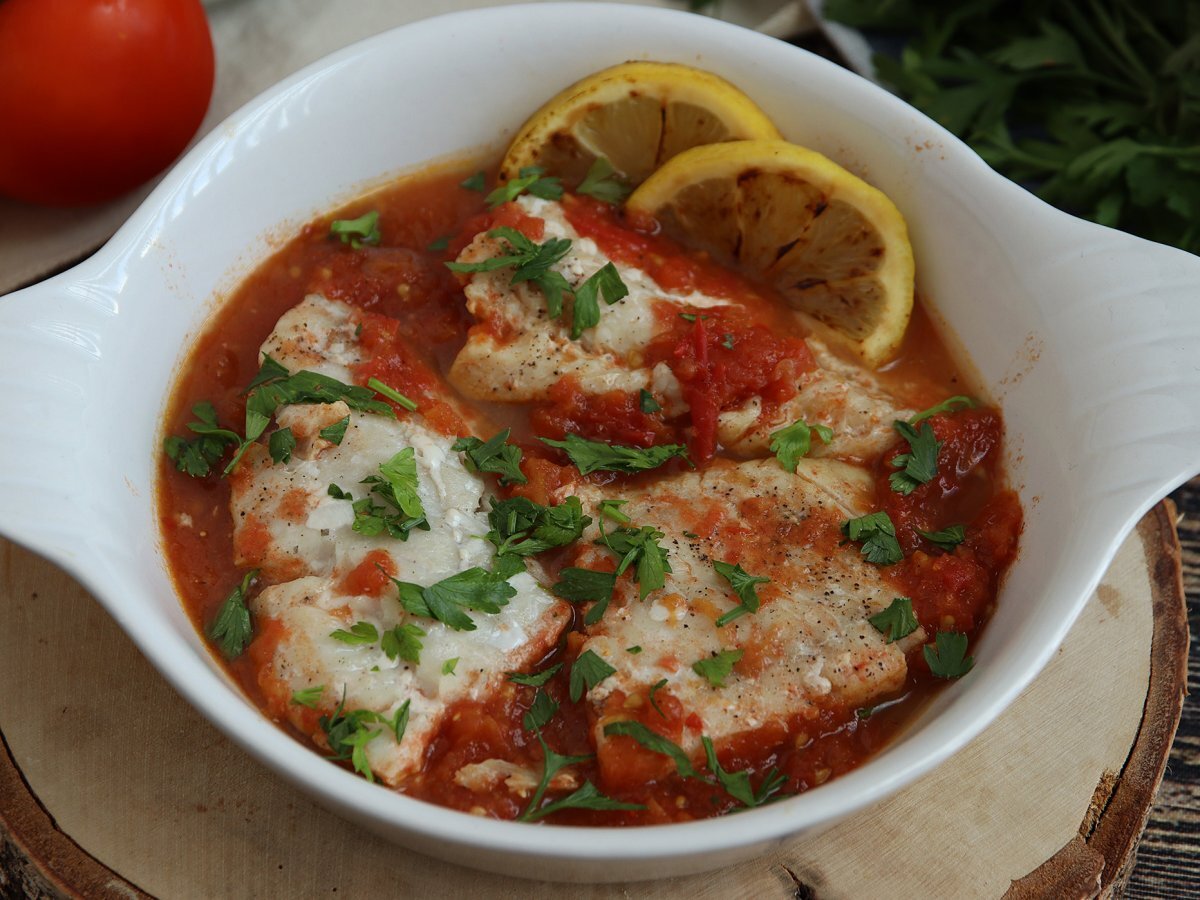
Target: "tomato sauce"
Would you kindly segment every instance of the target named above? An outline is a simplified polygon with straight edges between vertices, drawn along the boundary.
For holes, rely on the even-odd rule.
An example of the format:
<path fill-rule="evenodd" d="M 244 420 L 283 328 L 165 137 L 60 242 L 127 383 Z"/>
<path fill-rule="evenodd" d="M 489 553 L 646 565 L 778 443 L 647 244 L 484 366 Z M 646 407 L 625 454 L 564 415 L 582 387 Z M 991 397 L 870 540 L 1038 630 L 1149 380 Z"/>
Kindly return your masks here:
<path fill-rule="evenodd" d="M 505 338 L 501 322 L 473 322 L 459 282 L 445 267 L 479 230 L 508 225 L 536 241 L 543 238 L 542 223 L 510 203 L 488 212 L 481 195 L 458 186 L 468 171 L 443 167 L 403 181 L 306 225 L 242 282 L 197 343 L 177 384 L 165 422 L 166 434 L 184 434 L 193 403 L 212 401 L 220 422 L 239 426 L 245 414 L 244 389 L 258 369 L 258 348 L 283 313 L 314 291 L 363 310 L 360 339 L 375 355 L 353 373 L 358 384 L 375 377 L 417 400 L 426 419 L 446 435 L 466 434 L 465 426 L 447 402 L 445 374 L 472 326 Z M 794 396 L 798 377 L 815 367 L 803 330 L 766 288 L 656 234 L 632 230 L 610 206 L 570 194 L 563 201 L 571 225 L 617 261 L 640 267 L 663 286 L 736 300 L 742 307 L 663 311 L 660 331 L 637 364 L 669 366 L 692 412 L 673 419 L 629 391 L 587 395 L 571 375 L 559 380 L 544 402 L 511 407 L 474 403 L 524 448 L 526 483 L 497 491 L 545 502 L 574 475 L 564 458 L 533 438 L 579 434 L 592 439 L 639 446 L 686 442 L 698 466 L 722 454 L 716 431 L 717 415 L 757 395 L 768 409 Z M 905 497 L 889 489 L 890 460 L 907 446 L 900 443 L 876 462 L 878 507 L 890 513 L 906 558 L 887 573 L 930 635 L 951 628 L 973 636 L 990 614 L 999 579 L 1016 552 L 1022 512 L 999 467 L 1002 424 L 994 409 L 979 408 L 927 420 L 942 445 L 938 477 Z M 750 769 L 756 787 L 772 767 L 784 776 L 783 794 L 808 790 L 859 765 L 889 740 L 941 682 L 930 675 L 919 650 L 910 654 L 908 684 L 873 710 L 819 708 L 717 746 L 718 759 L 728 771 Z M 505 790 L 474 792 L 456 783 L 454 775 L 464 765 L 498 757 L 541 771 L 542 746 L 521 724 L 535 690 L 507 682 L 489 698 L 452 707 L 426 756 L 425 770 L 403 788 L 409 795 L 499 819 L 517 817 L 526 800 Z M 160 465 L 158 504 L 164 544 L 184 607 L 202 632 L 243 573 L 235 569 L 228 480 L 184 477 L 164 458 Z M 676 775 L 671 761 L 624 737 L 613 740 L 600 756 L 572 767 L 579 783 L 588 778 L 612 798 L 646 805 L 639 812 L 564 810 L 548 821 L 581 825 L 645 824 L 711 817 L 737 805 L 723 790 Z M 920 409 L 969 390 L 919 306 L 899 355 L 880 375 L 902 403 Z M 582 639 L 577 621 L 544 664 L 567 663 L 544 688 L 561 708 L 542 732 L 547 744 L 562 755 L 591 755 L 590 723 L 583 704 L 570 702 L 567 676 Z M 605 712 L 638 722 L 675 741 L 687 722 L 682 705 L 664 688 L 651 697 L 613 692 Z M 225 664 L 246 693 L 283 727 L 290 697 L 278 696 L 256 676 L 280 637 L 266 626 L 243 656 Z M 381 246 L 352 248 L 329 236 L 332 219 L 357 217 L 370 208 L 380 211 Z M 338 591 L 378 595 L 388 588 L 388 557 L 383 553 L 343 575 Z M 966 541 L 947 552 L 921 536 L 953 522 L 966 523 Z M 815 524 L 802 522 L 767 542 L 813 541 Z M 771 661 L 748 653 L 737 665 L 747 673 Z M 554 551 L 543 561 L 552 577 L 565 562 Z M 597 473 L 596 481 L 624 477 Z M 238 548 L 253 558 L 254 546 Z"/>

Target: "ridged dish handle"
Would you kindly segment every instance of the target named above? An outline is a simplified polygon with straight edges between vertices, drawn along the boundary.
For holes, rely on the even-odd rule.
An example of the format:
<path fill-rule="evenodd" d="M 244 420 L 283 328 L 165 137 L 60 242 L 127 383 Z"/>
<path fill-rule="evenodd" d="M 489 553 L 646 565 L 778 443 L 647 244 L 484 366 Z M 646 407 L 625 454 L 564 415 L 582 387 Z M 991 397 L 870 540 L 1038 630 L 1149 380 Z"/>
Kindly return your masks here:
<path fill-rule="evenodd" d="M 1200 257 L 1076 220 L 1063 229 L 1050 260 L 1036 268 L 1034 283 L 1045 293 L 1042 308 L 1051 339 L 1045 342 L 1064 358 L 1038 361 L 1056 367 L 1066 389 L 1055 415 L 1042 420 L 1043 428 L 1058 422 L 1063 430 L 1059 443 L 1068 475 L 1074 474 L 1084 496 L 1100 501 L 1099 507 L 1088 504 L 1088 517 L 1098 516 L 1115 527 L 1126 526 L 1178 485 L 1200 472 Z"/>
<path fill-rule="evenodd" d="M 105 412 L 104 384 L 113 359 L 103 366 L 104 334 L 111 333 L 118 310 L 118 297 L 80 278 L 73 270 L 37 285 L 0 298 L 0 456 L 0 533 L 68 568 L 76 568 L 85 556 L 89 532 L 98 527 L 100 511 L 93 508 L 100 493 L 93 489 L 107 454 L 96 428 L 98 417 Z M 108 415 L 121 415 L 119 407 L 108 409 Z"/>

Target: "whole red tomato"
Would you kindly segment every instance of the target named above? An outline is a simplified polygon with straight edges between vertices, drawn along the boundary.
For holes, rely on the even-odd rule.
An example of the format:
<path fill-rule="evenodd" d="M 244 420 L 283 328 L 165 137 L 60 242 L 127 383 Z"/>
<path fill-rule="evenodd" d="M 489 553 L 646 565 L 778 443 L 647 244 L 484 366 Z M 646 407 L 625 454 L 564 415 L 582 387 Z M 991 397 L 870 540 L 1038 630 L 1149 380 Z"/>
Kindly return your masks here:
<path fill-rule="evenodd" d="M 56 205 L 79 205 L 103 201 L 124 193 L 158 173 L 178 155 L 198 129 L 211 97 L 214 73 L 213 47 L 205 14 L 198 0 L 0 0 L 0 194 L 31 202 Z"/>

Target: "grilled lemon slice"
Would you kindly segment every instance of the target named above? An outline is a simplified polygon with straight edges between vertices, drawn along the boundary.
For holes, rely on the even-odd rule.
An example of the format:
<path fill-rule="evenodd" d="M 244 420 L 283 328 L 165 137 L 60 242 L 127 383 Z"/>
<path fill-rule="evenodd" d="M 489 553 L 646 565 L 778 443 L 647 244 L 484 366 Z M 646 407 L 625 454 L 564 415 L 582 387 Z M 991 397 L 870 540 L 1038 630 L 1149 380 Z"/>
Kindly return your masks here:
<path fill-rule="evenodd" d="M 761 109 L 735 86 L 713 74 L 683 65 L 653 62 L 629 62 L 600 71 L 568 87 L 542 106 L 520 129 L 501 164 L 501 180 L 517 178 L 521 168 L 537 165 L 573 184 L 581 180 L 596 157 L 605 157 L 627 184 L 636 185 L 673 156 L 698 145 L 730 140 L 779 138 L 779 132 Z"/>
<path fill-rule="evenodd" d="M 626 200 L 626 213 L 634 220 L 653 218 L 669 234 L 712 253 L 720 262 L 733 265 L 776 288 L 792 308 L 805 314 L 816 329 L 840 343 L 869 366 L 876 367 L 893 357 L 903 338 L 913 306 L 914 263 L 904 219 L 892 202 L 882 193 L 815 151 L 778 140 L 751 140 L 701 146 L 678 154 L 655 172 Z"/>

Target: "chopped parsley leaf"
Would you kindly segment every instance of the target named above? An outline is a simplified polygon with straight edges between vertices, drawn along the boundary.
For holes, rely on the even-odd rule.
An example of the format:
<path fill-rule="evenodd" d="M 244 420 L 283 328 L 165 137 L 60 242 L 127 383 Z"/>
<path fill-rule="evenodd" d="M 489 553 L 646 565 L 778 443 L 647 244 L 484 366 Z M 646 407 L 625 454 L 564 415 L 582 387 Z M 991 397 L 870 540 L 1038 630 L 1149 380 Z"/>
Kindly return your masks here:
<path fill-rule="evenodd" d="M 590 690 L 603 680 L 616 673 L 616 669 L 591 650 L 587 650 L 580 654 L 572 665 L 569 682 L 569 694 L 572 702 L 577 702 L 582 698 L 586 691 Z"/>
<path fill-rule="evenodd" d="M 536 691 L 533 703 L 523 716 L 523 726 L 525 730 L 537 732 L 549 722 L 557 712 L 560 705 L 544 691 L 540 688 Z"/>
<path fill-rule="evenodd" d="M 742 658 L 744 650 L 739 649 L 721 651 L 706 658 L 699 660 L 692 664 L 692 669 L 699 675 L 707 680 L 711 686 L 720 688 L 725 686 L 725 679 L 732 673 L 734 665 Z"/>
<path fill-rule="evenodd" d="M 345 244 L 350 244 L 351 248 L 358 249 L 364 245 L 379 245 L 382 236 L 378 226 L 379 211 L 372 210 L 355 219 L 341 219 L 333 220 L 330 227 L 330 236 L 337 236 Z"/>
<path fill-rule="evenodd" d="M 391 661 L 398 658 L 415 665 L 420 663 L 420 653 L 423 648 L 423 643 L 420 638 L 427 636 L 427 632 L 415 624 L 409 623 L 402 623 L 383 633 L 381 644 L 381 648 Z"/>
<path fill-rule="evenodd" d="M 642 647 L 639 645 L 636 645 L 626 648 L 626 652 L 633 654 L 638 654 L 642 652 Z"/>
<path fill-rule="evenodd" d="M 366 621 L 358 621 L 351 626 L 349 630 L 338 629 L 330 633 L 330 637 L 348 645 L 361 645 L 373 643 L 379 639 L 378 631 L 375 625 Z"/>
<path fill-rule="evenodd" d="M 649 593 L 665 586 L 665 573 L 673 572 L 666 551 L 659 542 L 666 535 L 649 525 L 636 529 L 622 526 L 605 533 L 601 519 L 600 536 L 594 543 L 606 546 L 621 559 L 614 574 L 619 577 L 632 565 L 636 565 L 634 576 L 639 585 L 640 599 L 644 600 Z"/>
<path fill-rule="evenodd" d="M 553 778 L 563 768 L 589 760 L 591 756 L 565 756 L 551 750 L 539 732 L 535 732 L 543 751 L 543 773 L 527 807 L 518 817 L 519 821 L 532 822 L 564 809 L 572 808 L 606 810 L 638 810 L 646 808 L 641 805 L 618 801 L 601 794 L 589 780 L 567 796 L 542 806 L 542 801 Z"/>
<path fill-rule="evenodd" d="M 571 250 L 571 240 L 563 238 L 551 238 L 539 245 L 514 228 L 502 226 L 487 232 L 487 236 L 503 240 L 505 244 L 502 254 L 474 263 L 461 263 L 454 261 L 445 264 L 450 270 L 459 273 L 487 272 L 513 266 L 510 284 L 514 285 L 529 280 L 543 291 L 551 319 L 562 315 L 564 294 L 570 293 L 570 286 L 562 274 L 550 268 Z"/>
<path fill-rule="evenodd" d="M 234 659 L 240 656 L 252 640 L 253 632 L 250 613 L 245 601 L 252 582 L 257 577 L 259 570 L 254 569 L 246 573 L 239 585 L 228 596 L 222 604 L 208 631 L 208 636 L 215 642 L 227 658 Z"/>
<path fill-rule="evenodd" d="M 889 482 L 893 490 L 904 495 L 911 494 L 917 487 L 932 480 L 937 475 L 937 456 L 942 444 L 936 438 L 931 426 L 927 423 L 921 424 L 918 430 L 906 422 L 896 421 L 893 428 L 909 443 L 910 452 L 898 454 L 892 458 L 891 465 L 901 469 L 889 475 Z"/>
<path fill-rule="evenodd" d="M 459 656 L 445 660 L 443 663 L 441 671 L 443 675 L 454 675 L 455 673 L 456 667 L 459 661 Z"/>
<path fill-rule="evenodd" d="M 713 786 L 719 786 L 744 808 L 760 806 L 780 798 L 778 793 L 787 783 L 786 777 L 773 768 L 765 776 L 757 791 L 752 790 L 748 771 L 729 772 L 720 765 L 710 738 L 702 736 L 701 741 L 704 746 L 707 764 L 713 774 L 709 777 L 696 769 L 687 754 L 676 744 L 636 721 L 611 722 L 603 728 L 605 736 L 618 735 L 631 737 L 648 750 L 667 756 L 674 761 L 677 773 L 682 777 L 694 779 Z"/>
<path fill-rule="evenodd" d="M 766 577 L 752 576 L 743 570 L 740 565 L 714 560 L 713 565 L 716 572 L 728 581 L 741 602 L 740 605 L 722 615 L 716 622 L 717 627 L 723 627 L 743 615 L 755 613 L 759 609 L 760 601 L 756 591 L 756 585 L 769 583 L 770 579 Z"/>
<path fill-rule="evenodd" d="M 289 463 L 296 444 L 296 438 L 290 427 L 275 430 L 270 436 L 268 443 L 269 453 L 274 463 Z"/>
<path fill-rule="evenodd" d="M 214 406 L 208 402 L 201 402 L 191 407 L 195 420 L 187 424 L 187 428 L 200 437 L 190 441 L 178 436 L 169 436 L 164 441 L 164 453 L 174 462 L 177 469 L 190 477 L 204 477 L 211 473 L 211 468 L 224 454 L 227 447 L 240 445 L 242 441 L 236 432 L 218 427 Z"/>
<path fill-rule="evenodd" d="M 574 299 L 573 315 L 570 336 L 574 340 L 578 340 L 586 329 L 596 326 L 600 320 L 600 310 L 598 300 L 602 297 L 607 305 L 613 305 L 628 295 L 629 291 L 613 262 L 608 262 L 582 283 L 573 291 Z"/>
<path fill-rule="evenodd" d="M 930 532 L 917 529 L 918 534 L 942 550 L 950 552 L 965 540 L 965 527 L 959 523 L 934 532 Z"/>
<path fill-rule="evenodd" d="M 750 780 L 749 772 L 745 770 L 731 772 L 724 769 L 718 760 L 712 740 L 706 736 L 702 736 L 701 741 L 704 746 L 708 768 L 712 771 L 718 784 L 732 797 L 746 808 L 761 806 L 770 801 L 787 782 L 787 778 L 774 768 L 767 773 L 757 792 L 753 790 Z"/>
<path fill-rule="evenodd" d="M 919 623 L 913 611 L 911 598 L 905 597 L 896 597 L 887 608 L 867 619 L 871 625 L 882 634 L 886 636 L 886 643 L 892 643 L 914 632 L 919 627 Z"/>
<path fill-rule="evenodd" d="M 431 530 L 417 490 L 418 482 L 414 448 L 405 448 L 379 467 L 381 476 L 369 476 L 360 483 L 372 485 L 368 495 L 358 500 L 335 483 L 330 485 L 327 492 L 330 496 L 351 502 L 355 516 L 352 528 L 354 532 L 370 537 L 377 536 L 385 532 L 394 539 L 405 541 L 414 529 Z M 382 505 L 376 503 L 375 498 L 382 500 Z"/>
<path fill-rule="evenodd" d="M 318 722 L 325 734 L 331 752 L 330 759 L 351 762 L 355 771 L 361 774 L 369 781 L 374 782 L 374 777 L 366 756 L 365 746 L 387 730 L 393 734 L 397 743 L 402 741 L 409 718 L 410 701 L 406 699 L 391 719 L 373 710 L 359 709 L 344 713 L 345 689 L 343 689 L 343 696 L 333 714 L 322 716 Z M 382 729 L 370 728 L 375 724 L 381 724 L 386 727 Z"/>
<path fill-rule="evenodd" d="M 966 655 L 969 638 L 963 633 L 938 631 L 935 640 L 935 646 L 927 645 L 923 647 L 924 657 L 931 671 L 935 676 L 945 679 L 956 679 L 970 671 L 974 662 L 973 657 Z"/>
<path fill-rule="evenodd" d="M 662 678 L 651 687 L 649 693 L 649 703 L 656 712 L 665 719 L 667 716 L 657 704 L 656 693 L 661 689 L 666 686 L 668 682 L 666 678 Z"/>
<path fill-rule="evenodd" d="M 446 250 L 448 247 L 450 239 L 448 235 L 443 235 L 438 237 L 429 243 L 425 249 L 429 252 L 440 252 Z"/>
<path fill-rule="evenodd" d="M 771 441 L 770 448 L 784 470 L 795 473 L 799 459 L 808 455 L 811 449 L 812 436 L 814 432 L 823 443 L 829 444 L 834 434 L 831 428 L 821 424 L 809 425 L 802 420 L 798 420 L 794 423 L 770 434 Z"/>
<path fill-rule="evenodd" d="M 367 383 L 367 387 L 387 398 L 408 411 L 415 411 L 418 407 L 416 402 L 376 378 L 370 378 Z"/>
<path fill-rule="evenodd" d="M 536 197 L 549 200 L 560 200 L 563 194 L 561 179 L 556 176 L 545 176 L 545 168 L 538 166 L 521 167 L 517 177 L 497 186 L 485 199 L 489 209 L 494 209 L 504 203 L 514 200 L 523 193 L 528 193 Z"/>
<path fill-rule="evenodd" d="M 506 580 L 519 571 L 503 564 L 503 559 L 498 559 L 496 571 L 489 572 L 479 567 L 473 567 L 427 586 L 390 579 L 396 585 L 401 605 L 412 615 L 435 619 L 456 630 L 467 631 L 475 630 L 476 626 L 465 610 L 472 610 L 492 614 L 498 613 L 518 591 Z"/>
<path fill-rule="evenodd" d="M 599 514 L 605 519 L 619 524 L 626 525 L 631 524 L 632 519 L 620 510 L 620 507 L 629 502 L 626 500 L 613 498 L 609 498 L 600 501 L 598 508 Z"/>
<path fill-rule="evenodd" d="M 462 453 L 468 470 L 472 472 L 486 472 L 500 475 L 499 484 L 505 486 L 516 484 L 525 484 L 528 480 L 520 468 L 522 450 L 517 446 L 507 443 L 511 430 L 506 428 L 485 442 L 473 436 L 458 438 L 452 446 L 452 451 Z"/>
<path fill-rule="evenodd" d="M 572 543 L 579 538 L 593 519 L 583 514 L 579 497 L 569 496 L 559 505 L 545 506 L 520 496 L 502 500 L 492 499 L 488 520 L 491 528 L 485 537 L 496 546 L 498 555 L 529 556 Z"/>
<path fill-rule="evenodd" d="M 639 403 L 641 411 L 646 414 L 653 414 L 662 410 L 662 406 L 657 400 L 651 392 L 644 388 L 639 391 Z"/>
<path fill-rule="evenodd" d="M 733 335 L 730 333 L 724 333 L 722 337 L 721 346 L 729 350 L 734 350 L 735 345 Z"/>
<path fill-rule="evenodd" d="M 486 179 L 484 171 L 479 171 L 460 182 L 460 187 L 468 190 L 482 193 L 486 187 Z"/>
<path fill-rule="evenodd" d="M 861 542 L 861 553 L 866 560 L 877 565 L 890 565 L 900 562 L 903 558 L 903 553 L 896 538 L 894 526 L 886 512 L 880 511 L 845 521 L 840 528 L 850 541 Z"/>
<path fill-rule="evenodd" d="M 609 605 L 616 583 L 616 574 L 596 571 L 584 568 L 568 567 L 561 570 L 560 579 L 552 588 L 553 594 L 573 603 L 594 602 L 583 620 L 586 625 L 596 624 L 601 618 Z"/>
<path fill-rule="evenodd" d="M 685 445 L 668 444 L 643 448 L 611 444 L 588 440 L 571 433 L 562 441 L 541 437 L 540 440 L 550 446 L 563 450 L 583 475 L 599 471 L 633 473 L 657 468 L 673 458 L 678 457 L 689 461 Z"/>
<path fill-rule="evenodd" d="M 932 407 L 916 414 L 908 420 L 908 424 L 915 426 L 934 415 L 947 414 L 963 409 L 975 408 L 978 404 L 970 397 L 963 395 L 955 395 Z"/>
<path fill-rule="evenodd" d="M 342 443 L 350 421 L 350 416 L 348 415 L 333 424 L 319 430 L 319 437 L 336 445 L 340 445 Z"/>
<path fill-rule="evenodd" d="M 316 685 L 293 692 L 291 699 L 291 703 L 312 709 L 316 708 L 325 690 L 325 685 Z"/>
<path fill-rule="evenodd" d="M 508 673 L 508 681 L 520 685 L 534 687 L 542 687 L 561 669 L 563 664 L 561 662 L 555 664 L 540 672 L 531 674 L 517 673 Z"/>
<path fill-rule="evenodd" d="M 576 193 L 591 196 L 606 203 L 617 204 L 623 201 L 631 191 L 630 187 L 617 177 L 615 169 L 605 157 L 598 157 L 591 165 L 583 180 L 576 189 Z"/>

